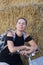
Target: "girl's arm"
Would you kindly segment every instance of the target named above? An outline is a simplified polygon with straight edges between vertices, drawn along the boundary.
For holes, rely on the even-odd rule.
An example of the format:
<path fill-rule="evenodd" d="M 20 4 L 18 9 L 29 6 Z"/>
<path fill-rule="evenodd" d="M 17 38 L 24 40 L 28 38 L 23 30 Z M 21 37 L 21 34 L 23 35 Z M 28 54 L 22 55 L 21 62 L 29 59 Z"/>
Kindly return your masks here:
<path fill-rule="evenodd" d="M 7 45 L 10 52 L 13 53 L 18 50 L 19 50 L 19 51 L 27 48 L 28 47 L 24 45 L 22 46 L 14 46 L 14 44 L 12 40 L 7 40 Z M 7 35 L 8 38 L 8 36 L 13 37 L 13 35 L 10 31 Z"/>
<path fill-rule="evenodd" d="M 27 42 L 31 45 L 27 47 L 26 50 L 24 50 L 20 51 L 20 54 L 25 55 L 32 53 L 34 53 L 38 48 L 38 47 L 34 40 L 30 40 L 32 41 Z"/>
<path fill-rule="evenodd" d="M 30 45 L 30 52 L 29 50 L 30 53 L 35 51 L 39 48 L 38 47 L 35 41 L 33 40 L 32 40 L 28 42 Z"/>

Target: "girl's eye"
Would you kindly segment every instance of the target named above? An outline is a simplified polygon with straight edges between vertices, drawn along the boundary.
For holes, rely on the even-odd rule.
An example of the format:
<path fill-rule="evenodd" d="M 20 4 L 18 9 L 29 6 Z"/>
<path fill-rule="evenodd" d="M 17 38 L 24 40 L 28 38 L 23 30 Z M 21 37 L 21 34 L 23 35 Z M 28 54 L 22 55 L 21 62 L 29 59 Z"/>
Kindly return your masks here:
<path fill-rule="evenodd" d="M 23 25 L 26 25 L 24 22 Z"/>
<path fill-rule="evenodd" d="M 19 23 L 20 25 L 20 22 Z"/>
<path fill-rule="evenodd" d="M 18 24 L 22 24 L 25 25 L 25 23 L 18 22 Z"/>

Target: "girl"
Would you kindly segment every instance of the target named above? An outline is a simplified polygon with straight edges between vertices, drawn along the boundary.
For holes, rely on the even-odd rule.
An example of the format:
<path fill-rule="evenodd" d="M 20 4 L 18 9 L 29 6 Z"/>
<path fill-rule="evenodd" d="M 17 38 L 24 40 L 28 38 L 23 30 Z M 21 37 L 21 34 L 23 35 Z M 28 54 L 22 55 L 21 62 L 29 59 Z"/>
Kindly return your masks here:
<path fill-rule="evenodd" d="M 32 53 L 33 52 L 38 48 L 35 42 L 32 38 L 31 36 L 24 32 L 26 29 L 27 24 L 27 20 L 26 19 L 21 17 L 21 18 L 18 19 L 16 25 L 16 29 L 17 30 L 8 32 L 6 40 L 7 42 L 7 46 L 9 47 L 5 48 L 7 49 L 3 51 L 5 52 L 1 55 L 5 57 L 4 58 L 3 62 L 5 62 L 9 64 L 10 65 L 23 65 L 22 61 L 21 60 L 20 55 L 21 54 L 22 55 L 26 55 L 28 53 Z M 30 46 L 27 46 L 23 43 L 28 42 Z M 15 53 L 17 52 L 15 51 L 18 51 L 20 54 Z"/>

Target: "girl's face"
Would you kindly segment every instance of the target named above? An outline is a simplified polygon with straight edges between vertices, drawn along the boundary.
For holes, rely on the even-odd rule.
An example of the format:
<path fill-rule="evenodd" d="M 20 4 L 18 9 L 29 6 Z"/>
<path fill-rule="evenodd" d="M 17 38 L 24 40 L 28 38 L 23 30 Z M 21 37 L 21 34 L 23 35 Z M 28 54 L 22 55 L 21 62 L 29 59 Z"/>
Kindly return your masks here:
<path fill-rule="evenodd" d="M 20 31 L 24 31 L 26 28 L 26 21 L 23 19 L 19 19 L 16 25 L 16 29 Z"/>

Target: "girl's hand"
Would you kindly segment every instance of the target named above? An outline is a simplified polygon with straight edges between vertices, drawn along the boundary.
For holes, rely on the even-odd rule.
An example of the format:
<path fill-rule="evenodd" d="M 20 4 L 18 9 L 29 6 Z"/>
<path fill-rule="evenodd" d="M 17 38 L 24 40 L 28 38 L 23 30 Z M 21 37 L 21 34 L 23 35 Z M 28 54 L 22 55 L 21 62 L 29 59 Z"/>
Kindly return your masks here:
<path fill-rule="evenodd" d="M 22 50 L 21 52 L 20 50 L 20 54 L 23 55 L 27 55 L 27 51 L 26 50 Z"/>
<path fill-rule="evenodd" d="M 32 46 L 26 46 L 26 49 L 24 50 L 29 51 L 29 53 L 35 52 L 36 51 L 36 47 Z"/>
<path fill-rule="evenodd" d="M 35 52 L 36 48 L 32 46 L 28 47 L 30 46 L 25 46 L 25 49 L 20 51 L 21 56 L 22 55 L 25 55 Z"/>
<path fill-rule="evenodd" d="M 30 50 L 30 47 L 28 46 L 26 46 L 25 50 Z"/>
<path fill-rule="evenodd" d="M 35 52 L 35 48 L 34 47 L 30 47 L 30 50 L 27 51 L 28 54 L 31 53 Z"/>

